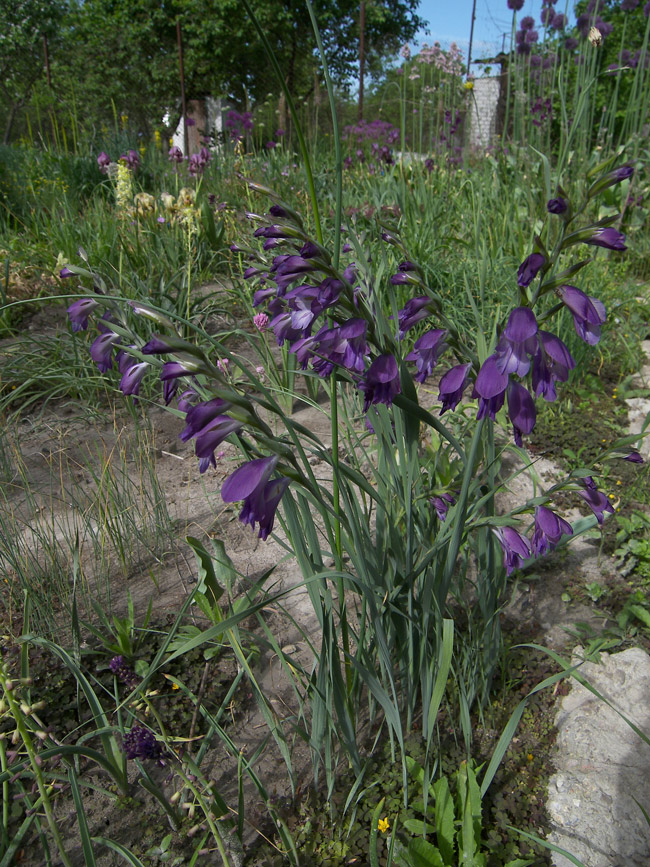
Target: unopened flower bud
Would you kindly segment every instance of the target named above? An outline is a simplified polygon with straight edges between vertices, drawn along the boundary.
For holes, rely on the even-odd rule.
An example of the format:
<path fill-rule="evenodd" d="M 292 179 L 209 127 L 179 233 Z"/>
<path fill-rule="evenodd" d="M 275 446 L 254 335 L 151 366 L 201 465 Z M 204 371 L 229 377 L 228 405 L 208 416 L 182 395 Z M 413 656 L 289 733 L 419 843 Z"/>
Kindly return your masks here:
<path fill-rule="evenodd" d="M 27 704 L 23 702 L 23 703 L 20 704 L 20 709 L 22 713 L 26 716 L 29 716 L 32 712 L 32 708 Z"/>
<path fill-rule="evenodd" d="M 46 740 L 48 736 L 47 732 L 43 730 L 40 730 L 35 732 L 36 737 L 41 741 L 45 741 Z"/>
<path fill-rule="evenodd" d="M 5 690 L 9 692 L 13 690 L 14 688 L 14 683 L 10 680 L 9 679 L 5 681 Z"/>
<path fill-rule="evenodd" d="M 173 804 L 177 803 L 180 797 L 180 791 L 178 791 L 173 793 L 169 799 L 170 803 Z"/>
<path fill-rule="evenodd" d="M 601 46 L 603 41 L 601 32 L 595 27 L 591 27 L 588 35 L 588 39 L 591 44 L 596 48 Z"/>

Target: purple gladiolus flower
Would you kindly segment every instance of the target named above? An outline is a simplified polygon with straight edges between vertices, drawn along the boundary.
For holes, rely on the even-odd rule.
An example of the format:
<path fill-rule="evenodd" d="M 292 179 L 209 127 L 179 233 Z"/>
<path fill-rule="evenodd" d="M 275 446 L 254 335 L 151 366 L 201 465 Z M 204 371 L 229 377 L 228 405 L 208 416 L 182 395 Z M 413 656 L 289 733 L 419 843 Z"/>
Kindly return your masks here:
<path fill-rule="evenodd" d="M 641 464 L 644 463 L 644 459 L 638 451 L 632 451 L 627 455 L 622 458 L 629 462 Z"/>
<path fill-rule="evenodd" d="M 584 243 L 605 248 L 606 249 L 617 251 L 623 251 L 627 249 L 625 242 L 625 235 L 614 228 L 609 227 L 596 229 L 590 237 L 584 240 Z"/>
<path fill-rule="evenodd" d="M 456 502 L 453 496 L 449 493 L 443 493 L 442 495 L 433 497 L 431 501 L 439 521 L 444 522 L 446 519 L 449 507 Z"/>
<path fill-rule="evenodd" d="M 544 506 L 537 506 L 535 512 L 535 527 L 532 538 L 532 551 L 535 556 L 541 556 L 555 548 L 563 535 L 573 535 L 573 529 L 569 523 Z"/>
<path fill-rule="evenodd" d="M 394 356 L 385 353 L 374 360 L 359 383 L 359 388 L 364 394 L 364 402 L 363 413 L 367 412 L 370 406 L 379 403 L 383 403 L 387 406 L 391 405 L 394 399 L 401 391 L 401 386 L 398 366 Z"/>
<path fill-rule="evenodd" d="M 531 549 L 528 541 L 525 537 L 512 527 L 506 526 L 494 528 L 493 531 L 502 547 L 504 555 L 504 564 L 507 576 L 522 565 L 524 561 L 531 557 Z"/>
<path fill-rule="evenodd" d="M 254 529 L 255 523 L 259 524 L 258 536 L 264 541 L 272 531 L 276 509 L 284 492 L 290 483 L 288 478 L 270 480 L 279 458 L 275 455 L 270 457 L 253 460 L 239 468 L 224 482 L 221 491 L 222 499 L 226 502 L 244 501 L 239 518 L 243 523 L 249 523 Z"/>
<path fill-rule="evenodd" d="M 409 300 L 404 307 L 398 312 L 399 332 L 400 339 L 416 324 L 429 316 L 433 311 L 433 300 L 428 296 L 418 296 Z"/>
<path fill-rule="evenodd" d="M 561 197 L 556 197 L 558 198 L 550 199 L 547 203 L 547 211 L 552 214 L 560 215 L 566 212 L 568 208 L 568 203 L 565 199 Z"/>
<path fill-rule="evenodd" d="M 88 326 L 88 319 L 89 315 L 98 305 L 96 301 L 88 298 L 78 300 L 71 304 L 67 311 L 71 324 L 72 331 L 75 332 L 86 330 Z"/>
<path fill-rule="evenodd" d="M 521 377 L 525 376 L 529 371 L 531 362 L 529 357 L 536 353 L 538 342 L 536 337 L 538 330 L 538 325 L 533 311 L 527 307 L 519 307 L 512 311 L 500 339 L 495 353 L 497 370 L 502 373 L 510 374 L 514 373 Z"/>
<path fill-rule="evenodd" d="M 492 355 L 487 358 L 478 373 L 473 392 L 473 397 L 479 397 L 479 408 L 476 418 L 480 419 L 487 415 L 494 420 L 497 412 L 501 409 L 505 401 L 505 396 L 510 376 L 498 370 L 496 356 Z"/>
<path fill-rule="evenodd" d="M 517 283 L 519 287 L 524 288 L 528 287 L 540 270 L 546 264 L 546 259 L 541 253 L 533 253 L 526 258 L 523 263 L 519 266 Z"/>
<path fill-rule="evenodd" d="M 599 524 L 603 525 L 604 517 L 604 512 L 614 513 L 614 509 L 607 496 L 598 490 L 590 476 L 580 480 L 586 489 L 579 491 L 579 495 L 584 500 L 591 509 L 596 517 Z"/>
<path fill-rule="evenodd" d="M 415 342 L 413 351 L 406 356 L 407 361 L 416 361 L 417 372 L 413 378 L 422 384 L 432 372 L 435 367 L 440 356 L 448 346 L 444 341 L 448 332 L 444 329 L 436 329 L 427 332 Z"/>
<path fill-rule="evenodd" d="M 562 301 L 572 314 L 576 331 L 583 340 L 590 345 L 596 345 L 600 338 L 600 327 L 606 320 L 606 313 L 604 305 L 598 299 L 588 296 L 576 287 L 566 285 L 559 287 L 556 291 Z"/>
<path fill-rule="evenodd" d="M 187 411 L 185 420 L 186 426 L 178 437 L 185 443 L 195 436 L 213 420 L 217 417 L 225 413 L 231 408 L 232 404 L 219 398 L 215 398 L 209 401 L 200 403 L 192 407 Z"/>
<path fill-rule="evenodd" d="M 150 366 L 148 362 L 136 362 L 132 359 L 133 363 L 129 364 L 123 374 L 120 382 L 119 387 L 125 396 L 130 395 L 138 396 L 140 385 L 147 368 Z"/>
<path fill-rule="evenodd" d="M 448 410 L 454 410 L 462 398 L 468 379 L 469 372 L 471 368 L 471 363 L 468 363 L 454 366 L 442 376 L 439 385 L 439 393 L 438 397 L 442 402 L 441 415 Z"/>
<path fill-rule="evenodd" d="M 162 749 L 152 732 L 138 723 L 135 723 L 129 732 L 125 733 L 123 740 L 123 749 L 128 759 L 161 759 Z"/>
<path fill-rule="evenodd" d="M 563 382 L 568 381 L 569 371 L 575 367 L 575 362 L 563 341 L 551 333 L 540 330 L 538 335 L 539 339 L 538 350 L 533 359 L 532 378 L 533 391 L 537 397 L 541 396 L 548 401 L 554 401 L 557 397 L 554 383 L 558 381 Z"/>
<path fill-rule="evenodd" d="M 111 331 L 107 331 L 99 336 L 93 343 L 90 349 L 90 354 L 92 359 L 97 365 L 101 373 L 105 373 L 112 368 L 112 354 L 114 345 L 119 341 L 119 336 Z"/>
<path fill-rule="evenodd" d="M 536 410 L 534 401 L 527 389 L 519 383 L 510 382 L 507 389 L 508 399 L 508 415 L 513 425 L 515 442 L 517 446 L 522 447 L 522 434 L 530 434 L 534 428 L 536 420 Z"/>
<path fill-rule="evenodd" d="M 217 467 L 214 453 L 217 447 L 230 435 L 238 431 L 243 426 L 242 422 L 233 419 L 226 415 L 217 415 L 200 430 L 195 434 L 195 453 L 199 461 L 199 471 L 203 474 L 210 466 Z"/>

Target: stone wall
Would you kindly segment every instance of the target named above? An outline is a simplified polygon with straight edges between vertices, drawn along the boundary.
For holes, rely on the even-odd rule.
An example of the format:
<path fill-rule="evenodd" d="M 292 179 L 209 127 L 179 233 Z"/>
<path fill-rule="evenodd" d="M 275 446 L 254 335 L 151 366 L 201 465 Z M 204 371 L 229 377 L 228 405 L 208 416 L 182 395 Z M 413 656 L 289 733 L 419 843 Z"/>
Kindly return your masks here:
<path fill-rule="evenodd" d="M 477 78 L 474 83 L 468 118 L 469 133 L 468 140 L 471 146 L 483 148 L 493 143 L 495 138 L 499 133 L 497 120 L 501 81 L 499 77 Z"/>

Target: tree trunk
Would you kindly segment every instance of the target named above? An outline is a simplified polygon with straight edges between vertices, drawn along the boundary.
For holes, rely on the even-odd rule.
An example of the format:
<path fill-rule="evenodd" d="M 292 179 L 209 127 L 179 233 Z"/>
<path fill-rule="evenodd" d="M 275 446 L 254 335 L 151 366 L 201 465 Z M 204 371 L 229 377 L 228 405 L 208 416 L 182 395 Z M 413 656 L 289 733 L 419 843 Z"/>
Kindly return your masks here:
<path fill-rule="evenodd" d="M 360 7 L 359 30 L 359 88 L 358 111 L 358 119 L 360 122 L 363 118 L 363 112 L 365 65 L 365 0 L 361 0 Z"/>

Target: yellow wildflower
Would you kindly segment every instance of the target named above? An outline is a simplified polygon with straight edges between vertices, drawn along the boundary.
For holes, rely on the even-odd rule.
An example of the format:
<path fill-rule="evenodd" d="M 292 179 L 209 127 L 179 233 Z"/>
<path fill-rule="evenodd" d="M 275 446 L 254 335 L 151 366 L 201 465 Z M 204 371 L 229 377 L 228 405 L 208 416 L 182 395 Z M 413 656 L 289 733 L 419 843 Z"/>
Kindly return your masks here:
<path fill-rule="evenodd" d="M 472 81 L 466 81 L 463 86 L 465 90 L 470 91 L 474 89 L 474 82 Z"/>
<path fill-rule="evenodd" d="M 383 818 L 378 820 L 378 831 L 384 833 L 388 831 L 390 827 L 389 819 Z"/>

